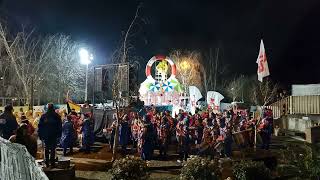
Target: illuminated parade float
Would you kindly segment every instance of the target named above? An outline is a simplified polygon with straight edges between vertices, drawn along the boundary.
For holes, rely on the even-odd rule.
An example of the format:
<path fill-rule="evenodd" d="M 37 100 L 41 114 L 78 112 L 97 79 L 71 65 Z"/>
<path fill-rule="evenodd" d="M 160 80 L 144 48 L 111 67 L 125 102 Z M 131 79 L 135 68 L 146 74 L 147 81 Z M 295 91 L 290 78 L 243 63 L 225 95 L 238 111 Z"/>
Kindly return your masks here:
<path fill-rule="evenodd" d="M 145 105 L 166 106 L 180 106 L 180 101 L 182 90 L 181 84 L 179 82 L 176 77 L 177 69 L 175 64 L 172 59 L 166 56 L 159 55 L 157 56 L 153 56 L 148 62 L 146 66 L 146 80 L 142 83 L 141 83 L 139 91 L 141 100 L 144 101 Z M 154 68 L 155 78 L 153 78 L 152 73 L 152 69 L 154 64 L 155 64 Z M 171 69 L 171 73 L 168 73 L 169 65 Z M 170 75 L 168 79 L 168 75 Z"/>

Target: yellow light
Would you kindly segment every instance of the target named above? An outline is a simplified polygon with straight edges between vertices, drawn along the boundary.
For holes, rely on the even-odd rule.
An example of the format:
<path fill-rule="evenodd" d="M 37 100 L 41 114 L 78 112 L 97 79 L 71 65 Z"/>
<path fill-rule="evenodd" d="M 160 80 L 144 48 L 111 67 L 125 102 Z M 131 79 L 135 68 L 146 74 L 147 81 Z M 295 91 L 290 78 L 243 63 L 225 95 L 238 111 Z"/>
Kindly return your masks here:
<path fill-rule="evenodd" d="M 180 65 L 183 70 L 184 68 L 184 70 L 189 68 L 189 63 L 186 61 L 181 62 L 181 65 Z"/>

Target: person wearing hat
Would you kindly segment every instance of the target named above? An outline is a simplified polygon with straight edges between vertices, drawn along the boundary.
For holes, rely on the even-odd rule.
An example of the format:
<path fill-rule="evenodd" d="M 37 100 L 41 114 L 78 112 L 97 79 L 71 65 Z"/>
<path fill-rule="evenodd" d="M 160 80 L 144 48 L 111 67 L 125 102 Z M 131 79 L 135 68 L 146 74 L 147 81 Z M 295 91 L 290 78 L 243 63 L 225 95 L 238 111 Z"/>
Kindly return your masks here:
<path fill-rule="evenodd" d="M 0 116 L 0 136 L 1 136 L 5 139 L 9 139 L 10 137 L 10 136 L 14 135 L 18 127 L 18 122 L 17 124 L 16 118 L 13 113 L 13 109 L 12 105 L 6 105 L 4 111 Z"/>
<path fill-rule="evenodd" d="M 62 131 L 62 124 L 60 115 L 55 112 L 53 104 L 48 104 L 47 112 L 41 116 L 40 121 L 38 127 L 38 134 L 40 139 L 44 142 L 45 148 L 45 162 L 47 167 L 49 167 L 49 158 L 50 160 L 51 167 L 55 167 L 55 151 L 57 143 L 57 140 L 60 139 Z"/>

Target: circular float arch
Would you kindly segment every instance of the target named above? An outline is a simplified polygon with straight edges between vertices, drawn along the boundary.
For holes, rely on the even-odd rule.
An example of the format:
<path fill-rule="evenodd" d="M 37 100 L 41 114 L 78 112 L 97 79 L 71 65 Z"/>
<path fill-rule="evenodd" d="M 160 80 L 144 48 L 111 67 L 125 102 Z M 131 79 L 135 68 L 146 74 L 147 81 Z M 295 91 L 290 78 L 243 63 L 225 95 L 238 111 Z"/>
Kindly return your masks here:
<path fill-rule="evenodd" d="M 155 81 L 151 74 L 151 68 L 154 62 L 155 63 L 157 61 L 161 61 L 165 60 L 166 61 L 170 64 L 171 68 L 171 76 L 167 79 L 172 79 L 176 77 L 176 75 L 177 71 L 176 66 L 173 61 L 172 59 L 171 59 L 167 56 L 159 55 L 155 55 L 157 56 L 153 56 L 148 62 L 146 66 L 146 71 L 145 71 L 147 79 L 151 79 L 151 80 Z"/>

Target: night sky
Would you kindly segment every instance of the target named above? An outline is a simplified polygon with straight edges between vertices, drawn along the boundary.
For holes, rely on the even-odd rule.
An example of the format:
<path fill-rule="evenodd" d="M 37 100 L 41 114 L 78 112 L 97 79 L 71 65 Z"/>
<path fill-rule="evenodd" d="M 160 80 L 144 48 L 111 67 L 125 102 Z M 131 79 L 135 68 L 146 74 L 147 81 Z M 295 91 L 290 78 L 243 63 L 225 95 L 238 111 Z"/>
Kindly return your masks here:
<path fill-rule="evenodd" d="M 17 23 L 30 24 L 36 27 L 40 33 L 47 34 L 60 32 L 71 35 L 74 39 L 84 43 L 94 51 L 96 64 L 106 64 L 111 53 L 117 46 L 121 37 L 121 33 L 127 29 L 139 3 L 143 3 L 140 15 L 145 21 L 139 21 L 139 25 L 133 30 L 137 32 L 131 42 L 135 47 L 135 54 L 142 57 L 143 66 L 154 54 L 167 54 L 174 49 L 207 51 L 211 48 L 220 47 L 220 60 L 229 65 L 229 71 L 232 75 L 241 74 L 251 75 L 256 73 L 257 66 L 255 62 L 258 55 L 260 39 L 264 40 L 272 80 L 288 85 L 292 83 L 320 83 L 320 59 L 318 54 L 320 50 L 320 0 L 267 0 L 263 1 L 255 0 L 250 1 L 230 0 L 213 0 L 209 1 L 193 0 L 148 0 L 142 1 L 130 0 L 126 1 L 116 0 L 50 0 L 1 0 L 1 16 L 6 18 L 10 21 Z M 140 80 L 145 78 L 140 76 Z"/>

